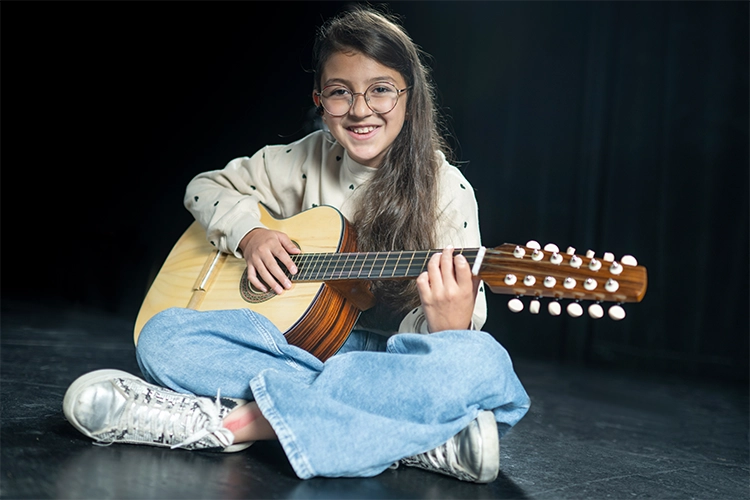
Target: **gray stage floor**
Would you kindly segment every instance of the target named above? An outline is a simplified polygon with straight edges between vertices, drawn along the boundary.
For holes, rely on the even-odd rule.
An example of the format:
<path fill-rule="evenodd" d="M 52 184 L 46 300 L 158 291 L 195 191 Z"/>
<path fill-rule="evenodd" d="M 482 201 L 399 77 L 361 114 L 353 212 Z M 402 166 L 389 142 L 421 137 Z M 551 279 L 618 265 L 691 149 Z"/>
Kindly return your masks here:
<path fill-rule="evenodd" d="M 238 454 L 177 451 L 126 445 L 96 446 L 76 432 L 64 419 L 60 406 L 67 386 L 79 375 L 98 368 L 116 368 L 138 373 L 131 337 L 131 323 L 96 312 L 86 313 L 6 301 L 2 302 L 0 478 L 1 498 L 88 498 L 217 499 L 256 498 L 296 499 L 364 498 L 465 498 L 594 499 L 657 498 L 737 499 L 750 497 L 750 468 L 748 458 L 748 385 L 561 366 L 541 361 L 515 359 L 517 371 L 533 401 L 529 414 L 501 441 L 501 472 L 498 480 L 488 485 L 475 485 L 416 469 L 402 467 L 368 479 L 315 479 L 303 481 L 295 477 L 278 443 L 259 443 Z"/>

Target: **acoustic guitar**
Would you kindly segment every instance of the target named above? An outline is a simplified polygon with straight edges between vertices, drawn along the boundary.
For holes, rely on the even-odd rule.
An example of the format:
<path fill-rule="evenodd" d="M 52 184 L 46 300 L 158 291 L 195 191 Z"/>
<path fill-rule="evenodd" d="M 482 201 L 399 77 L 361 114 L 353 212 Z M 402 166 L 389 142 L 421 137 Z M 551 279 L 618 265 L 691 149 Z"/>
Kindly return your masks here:
<path fill-rule="evenodd" d="M 429 258 L 440 250 L 357 252 L 354 231 L 338 209 L 326 206 L 316 207 L 286 219 L 276 219 L 260 204 L 261 221 L 266 227 L 286 233 L 303 252 L 292 256 L 299 272 L 290 278 L 294 286 L 281 295 L 256 289 L 247 280 L 245 261 L 217 250 L 206 240 L 205 231 L 197 222 L 192 223 L 175 244 L 147 293 L 136 320 L 134 338 L 136 343 L 144 324 L 157 313 L 171 307 L 185 307 L 201 311 L 225 309 L 248 308 L 265 316 L 282 331 L 290 344 L 297 345 L 324 361 L 335 353 L 345 341 L 361 313 L 375 303 L 369 288 L 370 281 L 388 279 L 414 279 L 425 270 Z M 602 302 L 613 303 L 608 315 L 617 321 L 625 315 L 620 303 L 641 301 L 647 289 L 647 271 L 630 256 L 623 256 L 618 262 L 610 253 L 598 258 L 590 251 L 585 255 L 577 255 L 572 247 L 563 253 L 554 245 L 541 246 L 533 241 L 523 245 L 505 244 L 495 248 L 471 248 L 454 250 L 466 256 L 474 275 L 479 276 L 493 293 L 512 295 L 508 308 L 515 312 L 522 310 L 526 299 L 531 313 L 539 313 L 540 297 L 550 298 L 548 309 L 553 316 L 561 313 L 563 299 L 568 301 L 566 309 L 571 316 L 580 316 L 584 311 L 579 301 L 592 301 L 587 310 L 594 319 L 604 316 Z"/>

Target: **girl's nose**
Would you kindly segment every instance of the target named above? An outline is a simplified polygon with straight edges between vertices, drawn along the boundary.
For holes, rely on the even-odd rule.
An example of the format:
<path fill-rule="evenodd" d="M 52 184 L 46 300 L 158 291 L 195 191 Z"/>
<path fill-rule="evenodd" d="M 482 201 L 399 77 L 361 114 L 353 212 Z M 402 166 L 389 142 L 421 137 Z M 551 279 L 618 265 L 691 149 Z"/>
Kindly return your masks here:
<path fill-rule="evenodd" d="M 367 104 L 365 95 L 361 93 L 354 93 L 353 96 L 353 102 L 350 108 L 349 114 L 356 116 L 367 116 L 373 112 L 371 110 Z"/>

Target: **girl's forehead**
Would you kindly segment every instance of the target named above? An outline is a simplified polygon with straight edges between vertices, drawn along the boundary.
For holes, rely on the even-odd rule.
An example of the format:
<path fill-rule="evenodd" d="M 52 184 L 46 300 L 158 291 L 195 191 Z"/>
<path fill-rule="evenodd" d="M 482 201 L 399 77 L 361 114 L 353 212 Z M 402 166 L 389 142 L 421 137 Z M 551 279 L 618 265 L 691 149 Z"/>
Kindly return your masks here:
<path fill-rule="evenodd" d="M 337 52 L 331 55 L 325 63 L 321 76 L 321 85 L 325 86 L 332 83 L 357 84 L 373 83 L 377 81 L 392 81 L 397 84 L 401 85 L 405 83 L 403 76 L 396 70 L 382 64 L 376 60 L 359 52 L 353 51 L 349 52 Z"/>

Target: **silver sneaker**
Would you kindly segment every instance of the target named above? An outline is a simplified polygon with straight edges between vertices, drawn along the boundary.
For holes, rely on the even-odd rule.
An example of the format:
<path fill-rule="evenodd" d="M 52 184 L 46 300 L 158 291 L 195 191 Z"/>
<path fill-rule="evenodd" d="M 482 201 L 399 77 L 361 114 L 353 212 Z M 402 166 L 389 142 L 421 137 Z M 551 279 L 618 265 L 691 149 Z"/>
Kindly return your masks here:
<path fill-rule="evenodd" d="M 461 431 L 442 445 L 430 451 L 402 459 L 400 463 L 452 476 L 461 480 L 479 483 L 488 483 L 496 479 L 499 472 L 499 439 L 496 422 L 492 411 L 482 411 L 477 418 Z"/>
<path fill-rule="evenodd" d="M 250 446 L 252 442 L 234 444 L 234 435 L 222 425 L 223 418 L 233 409 L 245 401 L 217 396 L 215 400 L 179 393 L 150 384 L 128 373 L 117 370 L 97 370 L 81 376 L 73 382 L 66 392 L 63 403 L 64 415 L 73 426 L 85 435 L 100 443 L 109 444 L 117 442 L 194 450 L 203 449 L 215 449 L 226 452 L 239 451 Z"/>

